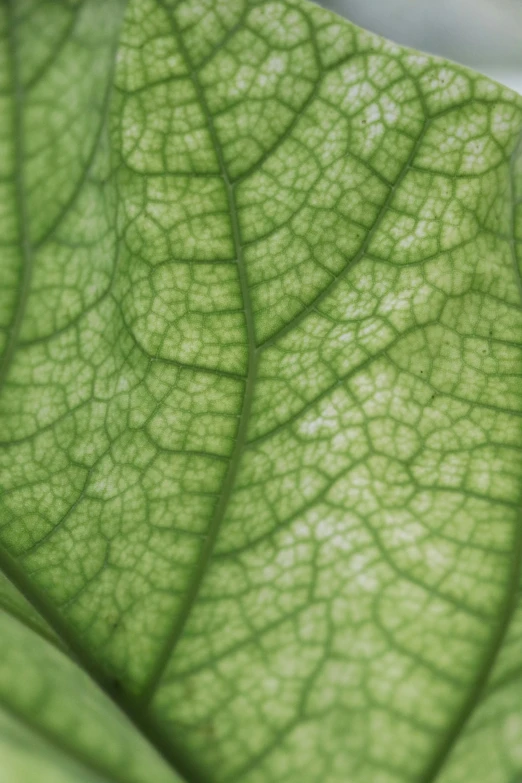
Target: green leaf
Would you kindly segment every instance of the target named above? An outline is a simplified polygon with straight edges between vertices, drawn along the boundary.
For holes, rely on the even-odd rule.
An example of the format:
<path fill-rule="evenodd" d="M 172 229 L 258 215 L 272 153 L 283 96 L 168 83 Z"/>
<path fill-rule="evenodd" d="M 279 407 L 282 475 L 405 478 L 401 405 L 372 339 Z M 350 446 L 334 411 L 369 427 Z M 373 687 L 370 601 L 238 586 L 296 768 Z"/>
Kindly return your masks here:
<path fill-rule="evenodd" d="M 522 774 L 520 524 L 522 477 L 522 98 L 465 68 L 390 44 L 303 0 L 130 0 L 8 0 L 0 5 L 0 231 L 2 236 L 0 522 L 1 557 L 0 778 L 11 783 L 176 783 L 509 783 Z"/>

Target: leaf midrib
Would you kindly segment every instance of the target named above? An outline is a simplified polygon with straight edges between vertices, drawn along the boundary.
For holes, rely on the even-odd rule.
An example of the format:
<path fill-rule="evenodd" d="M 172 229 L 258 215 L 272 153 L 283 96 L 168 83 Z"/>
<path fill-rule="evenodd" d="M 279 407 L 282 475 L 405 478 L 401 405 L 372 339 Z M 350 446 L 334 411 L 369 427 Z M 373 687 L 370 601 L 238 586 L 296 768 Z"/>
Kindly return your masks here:
<path fill-rule="evenodd" d="M 224 182 L 226 190 L 234 244 L 234 254 L 237 262 L 239 279 L 245 317 L 248 355 L 247 364 L 247 372 L 236 438 L 225 477 L 208 527 L 205 541 L 191 580 L 183 606 L 173 625 L 163 649 L 140 697 L 141 703 L 145 706 L 149 705 L 171 657 L 183 634 L 184 629 L 199 594 L 200 589 L 214 550 L 219 531 L 226 512 L 235 481 L 246 442 L 258 364 L 258 353 L 256 346 L 254 319 L 241 238 L 235 194 L 235 186 L 229 178 L 222 149 L 204 91 L 201 85 L 173 13 L 162 0 L 157 0 L 168 16 L 173 34 L 196 92 L 199 103 L 203 111 L 218 163 L 220 175 Z"/>
<path fill-rule="evenodd" d="M 305 308 L 284 327 L 263 343 L 257 344 L 253 312 L 241 239 L 235 195 L 235 190 L 244 178 L 234 181 L 229 178 L 222 148 L 205 94 L 172 10 L 163 0 L 157 0 L 169 18 L 173 34 L 196 92 L 197 98 L 204 115 L 219 166 L 219 173 L 225 185 L 233 234 L 235 255 L 237 262 L 246 323 L 248 351 L 248 365 L 242 406 L 237 433 L 227 472 L 207 532 L 207 536 L 182 608 L 173 625 L 161 653 L 140 697 L 143 706 L 148 706 L 154 697 L 156 689 L 179 642 L 198 596 L 214 550 L 221 525 L 224 519 L 233 489 L 243 453 L 248 444 L 247 435 L 260 356 L 266 348 L 297 325 L 328 296 L 363 257 L 387 212 L 397 190 L 412 164 L 429 126 L 427 119 L 394 183 L 390 186 L 389 191 L 373 223 L 356 255 Z M 322 77 L 316 39 L 311 31 L 318 68 L 317 84 L 311 94 L 316 96 Z"/>

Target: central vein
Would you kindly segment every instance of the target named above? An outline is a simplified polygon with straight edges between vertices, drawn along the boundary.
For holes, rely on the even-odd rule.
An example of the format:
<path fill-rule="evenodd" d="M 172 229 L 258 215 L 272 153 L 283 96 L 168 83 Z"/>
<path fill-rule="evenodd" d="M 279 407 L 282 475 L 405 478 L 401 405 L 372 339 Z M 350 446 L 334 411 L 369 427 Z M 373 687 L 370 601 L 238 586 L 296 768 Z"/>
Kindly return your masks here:
<path fill-rule="evenodd" d="M 144 705 L 149 704 L 153 697 L 174 650 L 182 637 L 185 627 L 198 596 L 202 583 L 214 550 L 218 534 L 227 509 L 236 478 L 240 462 L 247 440 L 247 433 L 258 366 L 259 352 L 256 343 L 254 322 L 246 269 L 242 247 L 236 200 L 235 185 L 229 178 L 221 146 L 204 92 L 197 75 L 171 9 L 165 7 L 171 21 L 172 30 L 196 91 L 199 103 L 203 111 L 218 162 L 220 174 L 225 184 L 234 246 L 234 253 L 238 267 L 239 281 L 245 317 L 248 357 L 247 372 L 242 405 L 235 442 L 220 493 L 210 522 L 205 540 L 188 589 L 184 603 L 154 668 L 144 688 L 141 699 Z"/>

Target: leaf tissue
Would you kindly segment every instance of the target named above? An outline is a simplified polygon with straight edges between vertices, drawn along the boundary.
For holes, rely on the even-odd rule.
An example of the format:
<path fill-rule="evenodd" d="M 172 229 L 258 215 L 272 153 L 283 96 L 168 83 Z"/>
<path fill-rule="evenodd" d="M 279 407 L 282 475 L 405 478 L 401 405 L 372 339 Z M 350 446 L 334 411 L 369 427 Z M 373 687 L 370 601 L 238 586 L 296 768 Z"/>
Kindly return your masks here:
<path fill-rule="evenodd" d="M 522 97 L 460 66 L 394 45 L 304 0 L 4 0 L 0 4 L 0 385 L 0 641 L 0 781 L 12 783 L 510 783 L 522 777 L 522 519 Z"/>

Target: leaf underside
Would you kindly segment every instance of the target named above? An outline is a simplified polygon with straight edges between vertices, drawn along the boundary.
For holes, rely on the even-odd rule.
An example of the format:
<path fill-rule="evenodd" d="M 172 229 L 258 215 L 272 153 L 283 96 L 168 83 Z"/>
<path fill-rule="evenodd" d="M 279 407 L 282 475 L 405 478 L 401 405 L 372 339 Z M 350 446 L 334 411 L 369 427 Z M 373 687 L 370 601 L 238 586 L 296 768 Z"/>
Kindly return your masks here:
<path fill-rule="evenodd" d="M 9 783 L 431 783 L 510 783 L 522 774 L 522 610 L 519 606 L 522 466 L 522 98 L 457 65 L 395 46 L 303 0 L 59 0 L 5 0 L 0 6 L 0 231 L 1 241 L 0 362 L 0 566 L 0 780 Z"/>

